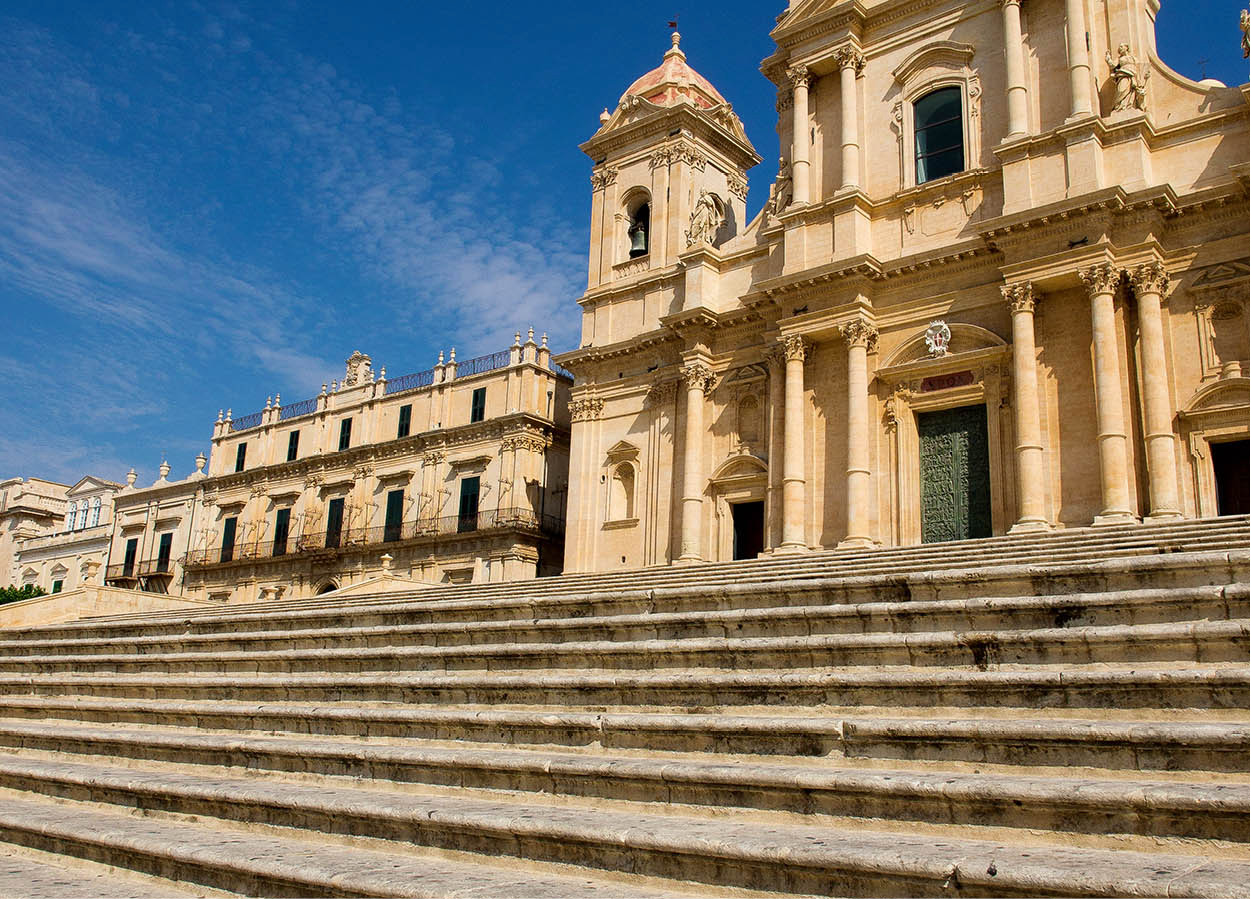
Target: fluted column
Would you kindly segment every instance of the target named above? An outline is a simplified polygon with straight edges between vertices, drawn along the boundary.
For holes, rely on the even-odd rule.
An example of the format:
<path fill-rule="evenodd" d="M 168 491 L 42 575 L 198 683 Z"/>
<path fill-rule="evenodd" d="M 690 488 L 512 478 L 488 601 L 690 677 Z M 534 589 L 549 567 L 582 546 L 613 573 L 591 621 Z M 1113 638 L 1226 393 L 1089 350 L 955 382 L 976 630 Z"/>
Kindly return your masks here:
<path fill-rule="evenodd" d="M 805 531 L 804 420 L 804 363 L 809 347 L 808 343 L 799 335 L 790 335 L 781 339 L 785 358 L 784 413 L 784 438 L 782 496 L 782 541 L 778 550 L 786 552 L 800 552 L 807 548 Z"/>
<path fill-rule="evenodd" d="M 795 205 L 808 203 L 810 199 L 809 124 L 809 94 L 810 74 L 807 66 L 800 64 L 788 70 L 787 75 L 792 85 L 793 97 L 792 201 Z"/>
<path fill-rule="evenodd" d="M 1011 532 L 1047 529 L 1048 525 L 1045 512 L 1045 478 L 1037 386 L 1034 316 L 1036 298 L 1030 282 L 1002 286 L 1002 292 L 1011 309 L 1013 344 L 1012 348 L 1016 438 L 1016 462 L 1018 519 Z"/>
<path fill-rule="evenodd" d="M 682 490 L 682 518 L 681 561 L 698 561 L 702 559 L 702 525 L 704 478 L 703 472 L 704 412 L 705 396 L 713 381 L 712 371 L 701 363 L 691 362 L 683 370 L 683 377 L 686 388 L 686 422 Z"/>
<path fill-rule="evenodd" d="M 769 548 L 776 548 L 781 542 L 782 469 L 785 440 L 785 417 L 784 413 L 785 393 L 785 355 L 781 348 L 777 347 L 766 352 L 765 357 L 769 372 L 769 420 L 770 434 L 767 497 L 768 521 L 767 544 Z"/>
<path fill-rule="evenodd" d="M 1007 99 L 1009 118 L 1009 137 L 1027 133 L 1028 111 L 1020 12 L 1021 0 L 1001 0 L 1004 31 Z"/>
<path fill-rule="evenodd" d="M 847 534 L 840 547 L 871 546 L 873 542 L 869 525 L 872 510 L 869 432 L 868 371 L 868 352 L 877 345 L 878 330 L 864 321 L 854 321 L 840 327 L 840 332 L 847 343 L 847 467 L 846 492 Z"/>
<path fill-rule="evenodd" d="M 857 188 L 860 182 L 860 149 L 858 131 L 858 103 L 856 87 L 856 80 L 865 63 L 864 53 L 852 46 L 838 48 L 834 57 L 840 70 L 841 102 L 842 188 Z"/>
<path fill-rule="evenodd" d="M 1070 117 L 1075 118 L 1090 115 L 1092 111 L 1091 77 L 1084 0 L 1065 0 L 1070 88 Z"/>
<path fill-rule="evenodd" d="M 1135 519 L 1130 504 L 1127 441 L 1124 418 L 1114 304 L 1114 294 L 1121 280 L 1121 271 L 1108 263 L 1102 263 L 1079 272 L 1090 296 L 1094 353 L 1095 392 L 1102 501 L 1102 509 L 1094 523 L 1124 523 Z"/>
<path fill-rule="evenodd" d="M 1161 262 L 1156 261 L 1137 266 L 1128 273 L 1136 297 L 1142 367 L 1145 434 L 1149 480 L 1150 515 L 1154 518 L 1181 518 L 1176 467 L 1176 447 L 1172 424 L 1172 412 L 1168 389 L 1166 359 L 1162 322 L 1161 298 L 1169 283 L 1169 275 Z"/>

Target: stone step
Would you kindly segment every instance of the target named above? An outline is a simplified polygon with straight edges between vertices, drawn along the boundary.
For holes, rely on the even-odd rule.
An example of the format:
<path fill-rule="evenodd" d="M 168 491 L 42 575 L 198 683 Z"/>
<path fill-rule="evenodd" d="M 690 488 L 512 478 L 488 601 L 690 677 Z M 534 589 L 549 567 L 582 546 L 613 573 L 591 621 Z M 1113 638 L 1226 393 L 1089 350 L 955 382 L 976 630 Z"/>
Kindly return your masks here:
<path fill-rule="evenodd" d="M 99 674 L 95 675 L 0 674 L 0 695 L 75 696 L 194 701 L 218 699 L 257 702 L 283 701 L 525 706 L 650 706 L 718 709 L 744 705 L 789 708 L 817 706 L 950 707 L 1088 708 L 1095 709 L 1245 708 L 1251 698 L 1251 685 L 1245 665 L 1188 665 L 1179 669 L 1109 664 L 1022 667 L 990 670 L 896 667 L 820 670 L 577 671 L 380 673 L 351 675 L 301 674 L 221 676 Z"/>
<path fill-rule="evenodd" d="M 333 862 L 340 878 L 379 876 L 373 895 L 395 895 L 390 883 L 435 885 L 434 878 L 410 870 L 404 882 L 380 876 L 378 871 L 396 872 L 393 859 L 340 859 L 316 841 L 306 842 L 308 866 L 283 864 L 289 856 L 251 832 L 238 844 L 229 836 L 215 841 L 216 821 L 261 822 L 306 832 L 364 836 L 418 846 L 696 881 L 704 884 L 822 895 L 938 895 L 956 890 L 965 895 L 1034 896 L 1044 893 L 1077 896 L 1242 896 L 1246 887 L 1246 860 L 1217 860 L 1155 852 L 1115 851 L 1003 841 L 935 837 L 862 828 L 837 829 L 764 817 L 690 815 L 671 805 L 663 815 L 647 809 L 591 808 L 506 794 L 484 799 L 474 795 L 370 790 L 329 781 L 309 782 L 162 771 L 148 775 L 130 769 L 45 760 L 5 761 L 10 773 L 24 766 L 28 783 L 42 793 L 198 818 L 193 837 L 187 838 L 183 823 L 116 816 L 101 822 L 92 810 L 70 815 L 66 806 L 42 805 L 62 813 L 56 823 L 31 812 L 32 803 L 0 802 L 0 838 L 19 843 L 19 837 L 66 840 L 63 831 L 74 828 L 79 842 L 127 839 L 142 856 L 165 852 L 177 841 L 186 865 L 203 880 L 202 866 L 225 855 L 237 863 L 242 846 L 253 863 L 312 878 Z M 120 829 L 122 821 L 140 830 L 140 836 Z"/>
<path fill-rule="evenodd" d="M 170 887 L 147 893 L 133 890 L 117 893 L 122 896 L 183 896 L 187 881 L 247 896 L 331 896 L 394 897 L 503 896 L 539 899 L 642 897 L 660 899 L 667 896 L 708 894 L 676 881 L 655 887 L 634 879 L 599 876 L 590 872 L 564 873 L 533 866 L 519 868 L 477 855 L 423 851 L 399 844 L 390 851 L 280 834 L 277 828 L 244 830 L 216 820 L 194 821 L 144 817 L 80 802 L 67 803 L 38 798 L 29 793 L 6 791 L 0 798 L 0 841 L 83 858 L 164 878 Z M 69 895 L 55 890 L 46 894 L 31 891 L 31 895 Z M 89 895 L 109 895 L 104 890 Z"/>
<path fill-rule="evenodd" d="M 1247 620 L 1230 621 L 1167 622 L 1162 624 L 928 633 L 827 634 L 808 637 L 724 637 L 669 640 L 578 641 L 558 643 L 399 646 L 217 652 L 213 654 L 191 652 L 0 657 L 0 672 L 19 672 L 33 667 L 43 672 L 108 673 L 365 672 L 386 671 L 571 669 L 592 668 L 636 670 L 647 668 L 801 668 L 874 665 L 973 666 L 982 669 L 1003 664 L 1050 664 L 1181 661 L 1210 662 L 1245 662 L 1249 651 Z"/>
<path fill-rule="evenodd" d="M 1131 591 L 902 602 L 866 602 L 853 605 L 788 605 L 779 607 L 491 621 L 458 621 L 400 625 L 292 629 L 284 632 L 270 630 L 133 637 L 0 641 L 0 657 L 62 654 L 143 654 L 178 652 L 218 653 L 278 646 L 284 649 L 377 648 L 407 644 L 450 646 L 490 643 L 535 643 L 597 640 L 631 641 L 701 637 L 759 637 L 882 632 L 905 633 L 1033 628 L 1151 624 L 1190 620 L 1226 620 L 1248 618 L 1251 589 L 1245 584 Z"/>
<path fill-rule="evenodd" d="M 503 585 L 490 584 L 430 591 L 407 596 L 400 594 L 334 600 L 304 600 L 220 609 L 188 610 L 167 614 L 91 620 L 30 630 L 49 638 L 93 634 L 122 636 L 128 633 L 177 633 L 220 628 L 224 622 L 248 622 L 274 628 L 307 627 L 313 616 L 323 617 L 325 626 L 357 621 L 367 614 L 377 624 L 404 623 L 403 614 L 432 604 L 466 602 L 482 606 L 529 609 L 534 601 L 557 604 L 569 599 L 576 608 L 588 594 L 606 594 L 598 599 L 603 602 L 624 591 L 637 602 L 645 598 L 649 589 L 661 593 L 652 603 L 681 599 L 692 585 L 700 585 L 700 593 L 717 593 L 713 588 L 763 582 L 845 579 L 844 589 L 880 590 L 891 576 L 907 580 L 894 588 L 912 587 L 912 595 L 895 598 L 934 598 L 931 594 L 943 585 L 967 591 L 979 589 L 976 581 L 983 579 L 993 585 L 1012 576 L 1026 593 L 1049 591 L 1036 589 L 1039 578 L 1054 577 L 1055 591 L 1109 589 L 1107 580 L 1092 586 L 1099 574 L 1124 580 L 1127 571 L 1154 571 L 1157 578 L 1168 572 L 1232 569 L 1233 575 L 1202 583 L 1229 583 L 1246 580 L 1245 534 L 1231 564 L 1227 552 L 1186 553 L 1162 556 L 1153 553 L 1133 558 L 1108 558 L 1116 554 L 1095 549 L 1083 554 L 1083 562 L 1064 565 L 1052 556 L 1040 572 L 1038 564 L 1005 564 L 1005 558 L 970 549 L 966 558 L 952 560 L 950 572 L 923 566 L 909 565 L 879 569 L 864 563 L 833 569 L 820 565 L 818 555 L 786 558 L 799 560 L 726 571 L 724 577 L 699 577 L 699 567 L 653 569 L 612 576 L 574 576 Z M 969 577 L 969 567 L 985 567 L 978 578 Z M 1141 579 L 1122 583 L 1125 587 L 1145 586 Z M 1153 584 L 1160 587 L 1193 585 L 1169 582 Z M 732 563 L 747 566 L 758 563 Z"/>
<path fill-rule="evenodd" d="M 934 746 L 981 745 L 974 753 L 985 761 L 1033 766 L 1017 774 L 847 767 L 830 757 L 782 764 L 725 755 L 691 754 L 614 755 L 605 751 L 573 754 L 549 749 L 501 748 L 467 743 L 441 747 L 420 742 L 348 741 L 250 734 L 211 734 L 182 731 L 34 724 L 0 720 L 0 746 L 115 763 L 117 759 L 368 779 L 380 782 L 531 792 L 613 800 L 962 825 L 1020 827 L 1064 833 L 1145 836 L 1246 842 L 1249 804 L 1246 782 L 1185 782 L 1064 775 L 1072 765 L 1093 766 L 1107 754 L 1114 766 L 1144 771 L 1189 767 L 1184 761 L 1206 762 L 1213 754 L 1239 757 L 1221 770 L 1246 771 L 1247 726 L 1175 725 L 1111 722 L 1010 722 L 997 727 L 971 722 L 915 721 L 902 728 L 898 722 L 824 721 L 837 741 L 829 756 L 858 755 L 862 727 L 883 744 L 901 733 L 924 750 L 905 749 L 906 754 L 932 756 Z M 29 763 L 0 756 L 0 788 L 29 789 Z M 1046 773 L 1040 756 L 1067 767 Z"/>
<path fill-rule="evenodd" d="M 33 896 L 61 899 L 170 899 L 174 897 L 233 897 L 239 894 L 201 888 L 160 878 L 149 877 L 112 866 L 0 843 L 0 895 L 8 897 Z"/>

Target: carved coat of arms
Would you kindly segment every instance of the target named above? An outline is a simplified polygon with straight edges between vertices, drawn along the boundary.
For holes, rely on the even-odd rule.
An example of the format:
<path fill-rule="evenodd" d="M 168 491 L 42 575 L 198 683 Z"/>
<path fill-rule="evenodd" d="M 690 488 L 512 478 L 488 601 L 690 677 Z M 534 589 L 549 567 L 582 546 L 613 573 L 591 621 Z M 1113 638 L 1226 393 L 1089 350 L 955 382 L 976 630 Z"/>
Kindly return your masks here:
<path fill-rule="evenodd" d="M 926 347 L 932 357 L 941 357 L 946 355 L 948 351 L 951 337 L 951 331 L 948 325 L 943 321 L 939 320 L 930 323 L 925 334 Z"/>

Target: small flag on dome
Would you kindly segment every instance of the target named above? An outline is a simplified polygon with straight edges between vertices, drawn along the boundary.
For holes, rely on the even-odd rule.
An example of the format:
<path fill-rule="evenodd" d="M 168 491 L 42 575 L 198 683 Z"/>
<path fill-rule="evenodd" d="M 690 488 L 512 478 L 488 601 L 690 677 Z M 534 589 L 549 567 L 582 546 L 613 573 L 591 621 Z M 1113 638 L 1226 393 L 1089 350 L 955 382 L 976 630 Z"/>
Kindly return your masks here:
<path fill-rule="evenodd" d="M 672 29 L 676 30 L 678 26 L 678 17 L 679 16 L 675 15 L 672 20 L 668 21 L 668 27 Z"/>

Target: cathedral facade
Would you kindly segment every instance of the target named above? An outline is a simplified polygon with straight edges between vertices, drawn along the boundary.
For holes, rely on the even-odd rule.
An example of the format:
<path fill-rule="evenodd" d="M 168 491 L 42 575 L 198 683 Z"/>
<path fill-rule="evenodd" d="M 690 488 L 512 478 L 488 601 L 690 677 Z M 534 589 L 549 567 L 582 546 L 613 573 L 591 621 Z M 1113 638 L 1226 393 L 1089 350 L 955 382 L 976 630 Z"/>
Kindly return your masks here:
<path fill-rule="evenodd" d="M 1248 414 L 1248 89 L 1190 80 L 1171 70 L 1155 52 L 1155 0 L 794 0 L 771 33 L 777 48 L 760 69 L 776 86 L 780 159 L 764 210 L 747 220 L 747 171 L 761 160 L 729 103 L 688 61 L 677 34 L 661 65 L 632 84 L 582 148 L 593 161 L 589 270 L 580 347 L 557 360 L 574 372 L 566 571 L 595 571 L 838 547 L 885 546 L 1246 511 Z"/>

